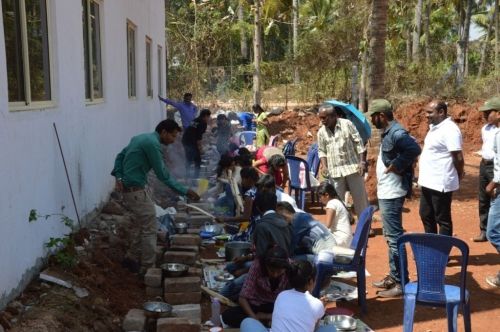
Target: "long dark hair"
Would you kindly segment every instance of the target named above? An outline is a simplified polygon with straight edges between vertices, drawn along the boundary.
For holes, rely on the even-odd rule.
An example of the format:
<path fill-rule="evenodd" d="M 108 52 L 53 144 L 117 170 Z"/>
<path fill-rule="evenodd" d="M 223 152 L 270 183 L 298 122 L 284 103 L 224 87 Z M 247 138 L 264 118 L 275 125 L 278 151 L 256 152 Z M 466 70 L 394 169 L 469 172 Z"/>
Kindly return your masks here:
<path fill-rule="evenodd" d="M 316 269 L 314 265 L 308 261 L 297 261 L 292 263 L 288 271 L 288 276 L 289 282 L 291 287 L 299 291 L 303 292 L 307 290 L 307 286 L 310 281 L 315 279 L 316 275 Z"/>
<path fill-rule="evenodd" d="M 275 172 L 280 168 L 286 166 L 286 161 L 284 156 L 277 154 L 272 156 L 271 156 L 267 162 L 269 169 L 268 174 L 270 174 L 274 176 L 274 172 Z"/>
<path fill-rule="evenodd" d="M 335 189 L 335 188 L 332 184 L 327 181 L 325 181 L 321 183 L 317 190 L 317 191 L 320 196 L 326 193 L 327 194 L 331 197 L 329 198 L 339 198 L 339 196 Z"/>
<path fill-rule="evenodd" d="M 234 161 L 233 157 L 227 154 L 223 154 L 220 159 L 217 168 L 217 177 L 220 177 L 222 174 L 223 170 L 231 166 L 231 165 Z"/>
<path fill-rule="evenodd" d="M 259 257 L 261 265 L 262 271 L 266 273 L 263 274 L 267 275 L 267 271 L 266 268 L 277 269 L 286 269 L 287 273 L 290 267 L 289 256 L 286 250 L 277 245 L 274 245 L 268 249 L 263 257 Z"/>

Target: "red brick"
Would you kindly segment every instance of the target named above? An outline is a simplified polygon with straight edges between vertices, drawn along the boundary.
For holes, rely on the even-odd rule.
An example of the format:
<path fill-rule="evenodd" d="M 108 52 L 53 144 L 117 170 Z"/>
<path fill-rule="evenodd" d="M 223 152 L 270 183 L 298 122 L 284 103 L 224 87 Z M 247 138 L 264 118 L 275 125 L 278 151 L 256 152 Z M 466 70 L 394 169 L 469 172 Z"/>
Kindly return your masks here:
<path fill-rule="evenodd" d="M 165 292 L 164 295 L 164 301 L 172 305 L 187 304 L 196 304 L 201 302 L 201 291 L 197 292 L 191 292 L 173 293 L 169 293 Z"/>
<path fill-rule="evenodd" d="M 156 331 L 159 332 L 200 332 L 202 327 L 198 324 L 192 322 L 185 318 L 179 317 L 173 317 L 171 318 L 164 318 L 158 319 L 157 323 L 157 327 Z"/>
<path fill-rule="evenodd" d="M 157 297 L 161 297 L 163 294 L 163 288 L 161 287 L 152 287 L 146 286 L 146 294 L 148 297 L 149 298 L 153 299 Z"/>
<path fill-rule="evenodd" d="M 167 251 L 164 255 L 164 262 L 167 263 L 180 263 L 190 265 L 194 265 L 198 258 L 198 254 L 191 252 L 183 252 L 171 251 Z"/>
<path fill-rule="evenodd" d="M 199 246 L 201 243 L 201 239 L 199 235 L 193 234 L 176 234 L 171 237 L 171 245 L 182 245 L 195 246 Z"/>
<path fill-rule="evenodd" d="M 190 234 L 194 234 L 199 235 L 199 234 L 201 230 L 200 228 L 188 228 L 187 233 Z"/>
<path fill-rule="evenodd" d="M 145 326 L 146 320 L 146 318 L 144 314 L 144 311 L 139 309 L 131 309 L 127 314 L 123 322 L 122 327 L 124 331 L 136 331 L 143 330 Z"/>
<path fill-rule="evenodd" d="M 193 252 L 198 253 L 200 250 L 199 246 L 183 245 L 172 245 L 169 249 L 169 250 L 174 251 L 182 251 Z"/>
<path fill-rule="evenodd" d="M 144 282 L 146 286 L 153 287 L 161 287 L 162 277 L 162 269 L 158 268 L 149 268 L 146 273 L 144 277 Z"/>
<path fill-rule="evenodd" d="M 189 267 L 188 274 L 188 276 L 193 276 L 202 277 L 203 275 L 203 270 L 201 268 L 193 267 Z"/>
<path fill-rule="evenodd" d="M 165 278 L 164 282 L 164 286 L 165 292 L 173 293 L 180 292 L 195 292 L 200 291 L 201 279 L 198 277 L 181 277 L 179 278 Z"/>

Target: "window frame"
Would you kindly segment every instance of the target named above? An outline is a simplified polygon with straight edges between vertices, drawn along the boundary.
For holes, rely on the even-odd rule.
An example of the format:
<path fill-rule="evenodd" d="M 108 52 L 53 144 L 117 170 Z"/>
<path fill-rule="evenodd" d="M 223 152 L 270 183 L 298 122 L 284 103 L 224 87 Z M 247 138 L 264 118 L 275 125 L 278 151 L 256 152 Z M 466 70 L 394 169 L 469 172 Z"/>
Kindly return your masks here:
<path fill-rule="evenodd" d="M 154 93 L 152 77 L 152 68 L 153 58 L 152 47 L 153 43 L 152 39 L 148 36 L 146 34 L 145 44 L 146 48 L 145 49 L 146 81 L 146 95 L 147 97 L 152 99 Z M 148 49 L 149 51 L 149 57 L 148 54 Z"/>
<path fill-rule="evenodd" d="M 131 20 L 127 19 L 126 26 L 126 37 L 127 59 L 127 71 L 128 93 L 128 99 L 137 99 L 137 26 Z M 133 59 L 131 59 L 130 45 L 129 34 L 131 30 L 133 33 Z M 130 66 L 133 65 L 133 68 Z"/>
<path fill-rule="evenodd" d="M 84 79 L 85 89 L 84 93 L 85 103 L 88 105 L 96 104 L 104 102 L 105 95 L 104 92 L 103 60 L 102 53 L 102 12 L 103 4 L 101 0 L 84 0 L 86 7 L 86 15 L 83 29 L 86 29 L 87 40 L 83 40 L 87 47 L 87 55 L 84 54 L 84 60 L 86 55 L 88 58 L 89 81 L 87 83 L 87 72 L 84 64 Z M 94 97 L 94 83 L 95 78 L 93 74 L 92 65 L 94 61 L 93 55 L 93 51 L 91 19 L 91 12 L 90 7 L 92 3 L 95 3 L 99 9 L 98 25 L 99 29 L 99 38 L 100 74 L 99 72 L 101 87 L 101 92 L 102 96 Z M 87 84 L 90 91 L 90 98 L 88 98 L 86 94 Z M 85 51 L 85 45 L 84 46 L 84 53 Z"/>
<path fill-rule="evenodd" d="M 47 31 L 47 40 L 48 62 L 49 68 L 48 73 L 50 81 L 49 87 L 50 91 L 50 100 L 40 101 L 33 101 L 31 91 L 31 83 L 29 57 L 28 30 L 26 12 L 26 5 L 25 0 L 17 0 L 20 11 L 20 25 L 22 60 L 24 83 L 23 90 L 24 88 L 25 100 L 23 101 L 8 101 L 8 108 L 11 112 L 37 110 L 52 108 L 57 107 L 54 90 L 55 82 L 53 55 L 52 55 L 54 48 L 52 43 L 51 30 L 52 25 L 51 12 L 51 0 L 45 0 L 45 11 Z M 4 45 L 5 49 L 4 50 L 6 53 L 6 45 Z"/>
<path fill-rule="evenodd" d="M 163 49 L 162 45 L 158 44 L 157 47 L 157 52 L 158 80 L 158 95 L 162 96 L 163 94 Z"/>

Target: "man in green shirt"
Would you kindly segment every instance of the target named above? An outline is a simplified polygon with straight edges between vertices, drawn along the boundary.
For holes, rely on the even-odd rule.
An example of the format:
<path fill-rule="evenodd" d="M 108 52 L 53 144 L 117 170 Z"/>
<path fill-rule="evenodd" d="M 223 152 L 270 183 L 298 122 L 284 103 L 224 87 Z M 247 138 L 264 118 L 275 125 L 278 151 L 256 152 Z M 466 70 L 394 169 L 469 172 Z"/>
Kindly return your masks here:
<path fill-rule="evenodd" d="M 147 174 L 152 168 L 159 180 L 176 192 L 194 200 L 199 200 L 198 194 L 192 190 L 185 187 L 172 178 L 164 163 L 161 148 L 161 144 L 167 145 L 173 143 L 181 129 L 175 121 L 168 119 L 159 123 L 154 132 L 138 135 L 132 138 L 130 142 L 116 157 L 114 168 L 111 173 L 116 179 L 116 190 L 123 192 L 123 200 L 126 206 L 134 215 L 132 234 L 141 234 L 141 236 L 132 236 L 132 242 L 124 260 L 123 265 L 134 272 L 144 273 L 149 268 L 155 266 L 156 256 L 155 251 L 156 247 L 157 233 L 155 209 L 154 203 L 145 191 L 145 187 L 147 183 Z"/>

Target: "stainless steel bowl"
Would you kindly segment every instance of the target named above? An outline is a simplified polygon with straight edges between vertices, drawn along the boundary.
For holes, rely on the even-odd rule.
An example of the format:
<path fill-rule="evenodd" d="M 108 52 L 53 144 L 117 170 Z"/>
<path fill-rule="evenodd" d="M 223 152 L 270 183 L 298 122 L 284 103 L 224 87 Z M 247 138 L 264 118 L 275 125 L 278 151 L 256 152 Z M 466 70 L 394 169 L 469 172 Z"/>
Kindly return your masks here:
<path fill-rule="evenodd" d="M 200 228 L 201 233 L 202 232 L 211 233 L 215 236 L 222 234 L 224 229 L 223 230 L 223 226 L 218 224 L 206 224 Z"/>
<path fill-rule="evenodd" d="M 184 275 L 188 272 L 189 268 L 187 265 L 178 263 L 165 263 L 167 264 L 162 264 L 161 267 L 166 277 L 179 277 Z"/>
<path fill-rule="evenodd" d="M 171 314 L 173 309 L 171 305 L 167 303 L 159 301 L 149 301 L 151 302 L 146 302 L 143 304 L 143 308 L 146 316 L 152 318 L 160 318 L 169 317 Z"/>
<path fill-rule="evenodd" d="M 177 234 L 186 234 L 188 229 L 188 224 L 184 222 L 179 222 L 181 223 L 175 223 L 174 226 L 175 230 Z"/>
<path fill-rule="evenodd" d="M 352 331 L 356 330 L 357 326 L 356 319 L 346 315 L 327 315 L 323 320 L 324 324 L 327 325 L 334 325 L 338 331 Z"/>
<path fill-rule="evenodd" d="M 234 242 L 229 242 L 225 244 L 225 255 L 226 261 L 232 261 L 234 258 L 243 256 L 249 254 L 251 249 L 251 243 L 249 242 L 237 241 L 232 241 Z"/>

